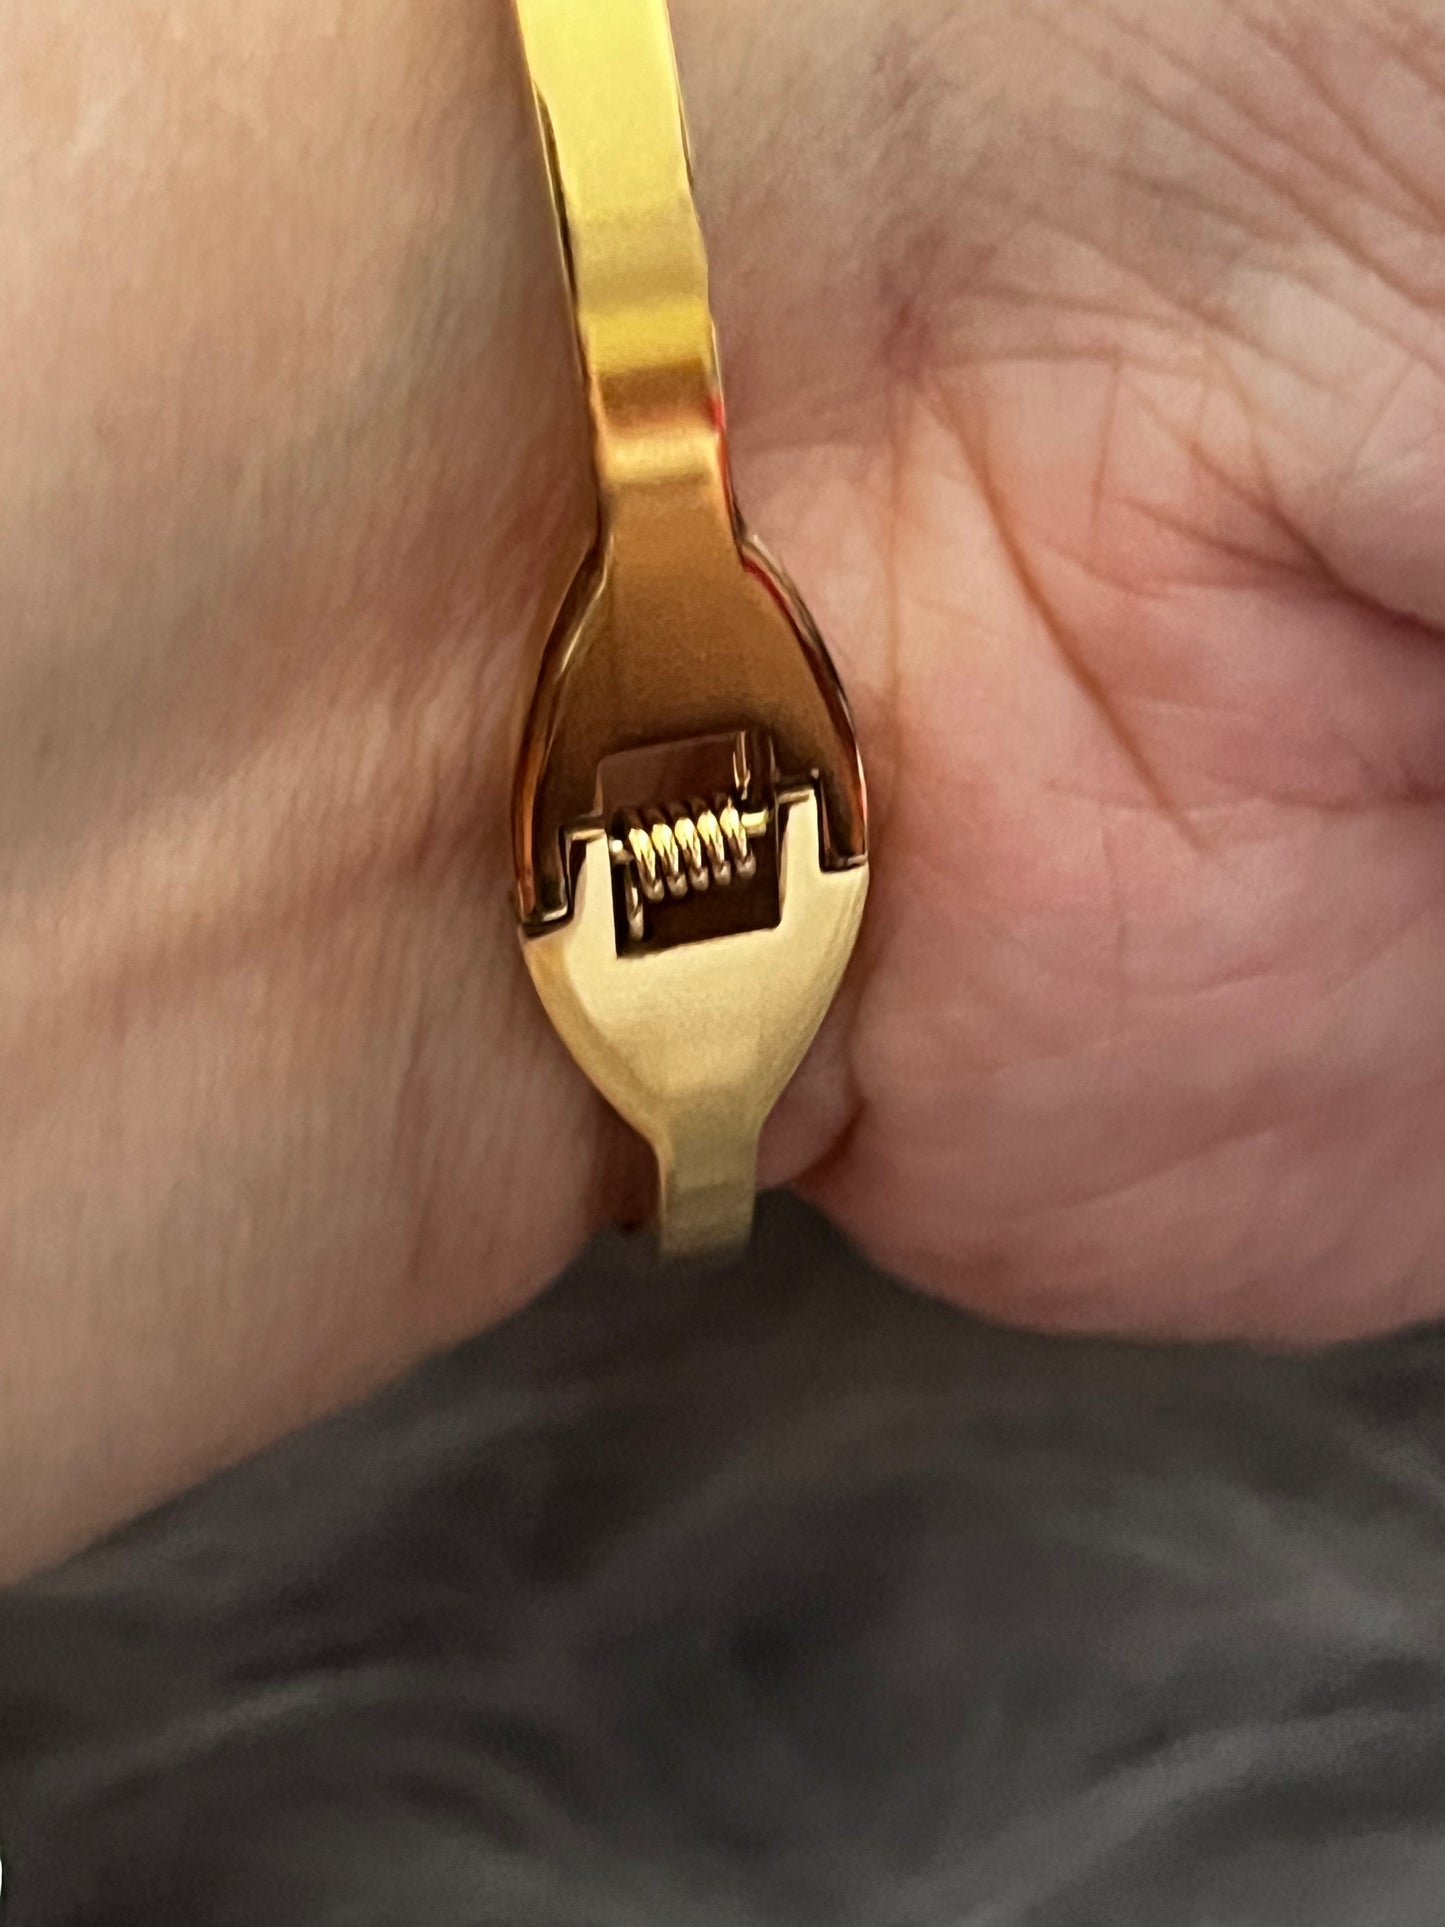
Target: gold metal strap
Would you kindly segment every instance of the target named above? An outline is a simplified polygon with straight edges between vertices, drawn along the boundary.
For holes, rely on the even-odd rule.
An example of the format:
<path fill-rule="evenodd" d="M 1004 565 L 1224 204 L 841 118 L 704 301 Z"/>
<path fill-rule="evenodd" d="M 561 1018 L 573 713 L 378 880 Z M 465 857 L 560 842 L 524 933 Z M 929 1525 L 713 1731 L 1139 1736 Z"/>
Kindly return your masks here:
<path fill-rule="evenodd" d="M 847 705 L 821 640 L 791 586 L 739 523 L 731 496 L 705 257 L 695 207 L 665 0 L 515 0 L 541 124 L 593 424 L 600 514 L 597 534 L 544 649 L 516 769 L 512 822 L 524 956 L 553 1023 L 594 1083 L 657 1155 L 662 1248 L 686 1253 L 738 1244 L 751 1224 L 760 1130 L 828 1008 L 854 943 L 867 886 L 865 793 Z"/>
<path fill-rule="evenodd" d="M 516 0 L 525 52 L 538 104 L 561 222 L 565 257 L 594 426 L 599 484 L 605 498 L 632 484 L 721 477 L 719 382 L 704 249 L 692 196 L 683 112 L 665 0 Z"/>

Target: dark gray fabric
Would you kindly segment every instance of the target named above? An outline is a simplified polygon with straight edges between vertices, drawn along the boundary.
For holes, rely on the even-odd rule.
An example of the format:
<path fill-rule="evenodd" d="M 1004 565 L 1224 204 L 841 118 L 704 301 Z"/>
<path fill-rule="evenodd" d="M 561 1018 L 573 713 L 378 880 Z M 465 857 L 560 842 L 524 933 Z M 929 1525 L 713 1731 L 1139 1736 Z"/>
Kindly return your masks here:
<path fill-rule="evenodd" d="M 728 1272 L 661 1276 L 613 1242 L 527 1315 L 357 1415 L 317 1429 L 0 1605 L 0 1824 L 6 1854 L 5 1927 L 528 1927 L 532 1923 L 733 1927 L 1096 1927 L 1103 1923 L 1405 1927 L 1445 1922 L 1445 1342 L 1434 1332 L 1311 1362 L 1049 1342 L 993 1332 L 879 1282 L 795 1207 L 777 1204 L 751 1262 Z"/>

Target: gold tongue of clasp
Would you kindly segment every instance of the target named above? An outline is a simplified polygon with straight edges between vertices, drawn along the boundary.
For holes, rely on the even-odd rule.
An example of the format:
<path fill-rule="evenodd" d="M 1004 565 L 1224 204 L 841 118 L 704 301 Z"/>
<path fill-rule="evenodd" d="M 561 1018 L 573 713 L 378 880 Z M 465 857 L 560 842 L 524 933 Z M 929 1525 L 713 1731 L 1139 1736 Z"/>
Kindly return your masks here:
<path fill-rule="evenodd" d="M 694 207 L 665 0 L 516 0 L 550 172 L 594 431 L 599 529 L 546 646 L 516 770 L 512 824 L 524 957 L 555 1026 L 595 1085 L 655 1149 L 661 1170 L 660 1231 L 665 1250 L 696 1251 L 741 1242 L 751 1225 L 759 1131 L 831 1003 L 856 938 L 867 884 L 865 793 L 852 723 L 835 670 L 795 591 L 740 523 L 732 497 L 703 246 Z"/>

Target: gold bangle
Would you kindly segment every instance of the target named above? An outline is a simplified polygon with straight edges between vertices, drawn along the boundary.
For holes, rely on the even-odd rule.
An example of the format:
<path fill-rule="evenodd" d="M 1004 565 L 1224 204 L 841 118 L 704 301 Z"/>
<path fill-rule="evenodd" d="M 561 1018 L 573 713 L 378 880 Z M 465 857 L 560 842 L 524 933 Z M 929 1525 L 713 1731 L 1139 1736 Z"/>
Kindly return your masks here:
<path fill-rule="evenodd" d="M 741 1243 L 752 1225 L 759 1132 L 831 1004 L 857 936 L 867 885 L 866 799 L 847 700 L 822 642 L 793 587 L 743 526 L 733 502 L 707 278 L 665 0 L 515 0 L 558 214 L 559 235 L 593 426 L 598 532 L 545 645 L 515 775 L 512 830 L 523 954 L 554 1025 L 594 1084 L 655 1150 L 660 1171 L 659 1228 L 664 1250 L 691 1252 Z"/>

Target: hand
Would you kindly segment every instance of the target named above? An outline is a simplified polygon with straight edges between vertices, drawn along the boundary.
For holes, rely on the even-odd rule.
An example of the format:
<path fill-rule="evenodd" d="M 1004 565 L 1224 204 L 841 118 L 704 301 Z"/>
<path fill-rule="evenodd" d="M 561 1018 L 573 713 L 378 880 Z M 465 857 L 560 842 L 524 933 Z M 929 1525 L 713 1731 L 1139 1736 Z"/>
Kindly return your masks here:
<path fill-rule="evenodd" d="M 1306 1338 L 1384 1325 L 1440 1308 L 1445 729 L 1441 258 L 1445 28 L 1432 6 L 1148 0 L 707 7 L 677 0 L 744 507 L 801 581 L 853 691 L 875 794 L 876 866 L 868 932 L 848 994 L 770 1134 L 770 1175 L 801 1180 L 884 1261 L 960 1302 L 1045 1325 Z M 5 1 L 0 151 L 0 568 L 7 622 L 0 661 L 0 1441 L 9 1570 L 29 1564 L 517 1304 L 606 1216 L 628 1153 L 543 1025 L 515 956 L 505 893 L 510 709 L 587 525 L 582 436 L 537 162 L 505 8 L 463 0 L 346 8 Z"/>
<path fill-rule="evenodd" d="M 801 577 L 860 697 L 879 810 L 875 891 L 848 1039 L 852 1127 L 810 1183 L 816 1196 L 885 1263 L 963 1303 L 1046 1326 L 1291 1340 L 1335 1337 L 1435 1314 L 1445 1305 L 1445 482 L 1445 11 L 1435 4 L 1000 0 L 996 7 L 918 6 L 876 34 L 864 84 L 833 55 L 814 95 L 799 65 L 788 132 L 761 118 L 719 225 L 724 334 L 737 365 L 744 498 Z M 728 101 L 763 25 L 731 14 L 738 71 L 711 84 Z"/>

